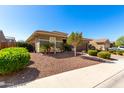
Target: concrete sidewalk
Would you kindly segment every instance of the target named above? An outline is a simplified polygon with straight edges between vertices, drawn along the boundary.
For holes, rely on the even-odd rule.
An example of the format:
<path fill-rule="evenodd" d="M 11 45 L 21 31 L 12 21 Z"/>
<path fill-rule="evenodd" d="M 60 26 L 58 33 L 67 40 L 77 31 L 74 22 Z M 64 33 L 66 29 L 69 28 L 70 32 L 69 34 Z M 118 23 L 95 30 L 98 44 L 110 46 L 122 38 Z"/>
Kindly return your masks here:
<path fill-rule="evenodd" d="M 99 85 L 100 84 L 111 77 L 115 75 L 119 72 L 123 70 L 124 68 L 124 58 L 122 57 L 113 56 L 115 59 L 116 57 L 119 59 L 116 61 L 112 61 L 116 63 L 103 63 L 96 65 L 83 68 L 76 70 L 74 70 L 55 75 L 40 79 L 30 82 L 24 85 L 18 86 L 16 87 L 19 88 L 77 88 L 75 87 L 82 88 L 87 88 L 98 87 Z"/>

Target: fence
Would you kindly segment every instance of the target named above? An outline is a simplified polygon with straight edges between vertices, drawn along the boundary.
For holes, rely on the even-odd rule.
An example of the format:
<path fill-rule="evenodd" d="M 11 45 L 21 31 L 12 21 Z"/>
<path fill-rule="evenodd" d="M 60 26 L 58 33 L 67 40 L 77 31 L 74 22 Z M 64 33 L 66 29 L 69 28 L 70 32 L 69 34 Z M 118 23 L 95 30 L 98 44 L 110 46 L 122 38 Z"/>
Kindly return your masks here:
<path fill-rule="evenodd" d="M 16 43 L 14 42 L 0 42 L 0 49 L 11 47 L 15 47 L 16 45 Z"/>

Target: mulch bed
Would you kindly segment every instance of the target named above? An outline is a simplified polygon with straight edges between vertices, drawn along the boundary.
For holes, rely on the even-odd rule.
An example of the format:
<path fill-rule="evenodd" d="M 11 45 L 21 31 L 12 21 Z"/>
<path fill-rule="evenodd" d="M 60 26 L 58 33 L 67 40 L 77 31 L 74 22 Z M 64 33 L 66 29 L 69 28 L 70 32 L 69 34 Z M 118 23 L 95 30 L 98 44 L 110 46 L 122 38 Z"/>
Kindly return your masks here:
<path fill-rule="evenodd" d="M 99 64 L 101 62 L 92 60 L 84 58 L 80 55 L 80 54 L 75 57 L 74 57 L 72 52 L 65 52 L 63 53 L 57 53 L 56 55 L 52 54 L 47 54 L 47 55 L 39 53 L 31 53 L 31 59 L 30 63 L 27 68 L 21 71 L 10 74 L 11 75 L 0 76 L 0 87 L 5 87 L 21 84 L 37 79 L 42 78 L 53 75 L 64 72 L 72 70 L 81 68 L 93 65 Z"/>

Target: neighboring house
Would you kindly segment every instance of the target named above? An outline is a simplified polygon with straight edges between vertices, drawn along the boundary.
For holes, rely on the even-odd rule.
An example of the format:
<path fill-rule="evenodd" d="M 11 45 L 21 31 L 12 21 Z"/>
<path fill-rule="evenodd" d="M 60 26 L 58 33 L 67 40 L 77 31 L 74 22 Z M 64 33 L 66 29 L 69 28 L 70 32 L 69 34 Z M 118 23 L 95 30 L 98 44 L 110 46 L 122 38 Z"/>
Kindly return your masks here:
<path fill-rule="evenodd" d="M 80 44 L 77 48 L 77 52 L 78 51 L 86 50 L 87 51 L 89 47 L 89 42 L 93 40 L 88 38 L 83 38 L 81 43 Z"/>
<path fill-rule="evenodd" d="M 113 47 L 117 46 L 115 45 L 115 41 L 110 41 L 110 48 Z"/>
<path fill-rule="evenodd" d="M 88 43 L 90 44 L 96 48 L 96 49 L 101 50 L 108 50 L 106 49 L 110 48 L 110 41 L 107 39 L 96 39 L 98 40 L 93 40 Z"/>
<path fill-rule="evenodd" d="M 16 41 L 14 37 L 5 36 L 7 37 L 5 37 L 7 42 L 8 47 L 12 47 L 16 46 Z"/>
<path fill-rule="evenodd" d="M 36 52 L 40 52 L 40 46 L 43 44 L 50 42 L 50 43 L 54 43 L 55 46 L 54 47 L 53 51 L 56 52 L 62 51 L 61 50 L 62 44 L 65 43 L 66 43 L 67 35 L 66 33 L 56 31 L 50 32 L 48 31 L 38 30 L 36 31 L 25 41 L 31 44 L 35 47 Z M 54 50 L 55 48 L 55 51 Z"/>
<path fill-rule="evenodd" d="M 16 41 L 14 37 L 5 37 L 2 31 L 0 31 L 0 49 L 1 49 L 9 47 L 14 47 L 16 43 L 15 44 Z"/>
<path fill-rule="evenodd" d="M 2 31 L 0 31 L 0 49 L 7 47 L 6 46 L 6 40 L 4 35 Z"/>

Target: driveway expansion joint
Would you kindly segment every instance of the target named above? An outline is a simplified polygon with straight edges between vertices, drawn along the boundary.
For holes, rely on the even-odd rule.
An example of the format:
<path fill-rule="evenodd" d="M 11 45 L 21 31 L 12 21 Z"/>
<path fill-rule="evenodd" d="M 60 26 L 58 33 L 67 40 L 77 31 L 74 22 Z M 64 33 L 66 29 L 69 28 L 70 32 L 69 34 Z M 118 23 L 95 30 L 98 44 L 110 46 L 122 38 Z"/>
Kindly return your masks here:
<path fill-rule="evenodd" d="M 92 87 L 92 88 L 96 88 L 100 85 L 114 77 L 124 71 L 124 69 L 123 69 L 119 71 L 113 75 L 109 77 L 103 81 Z"/>

